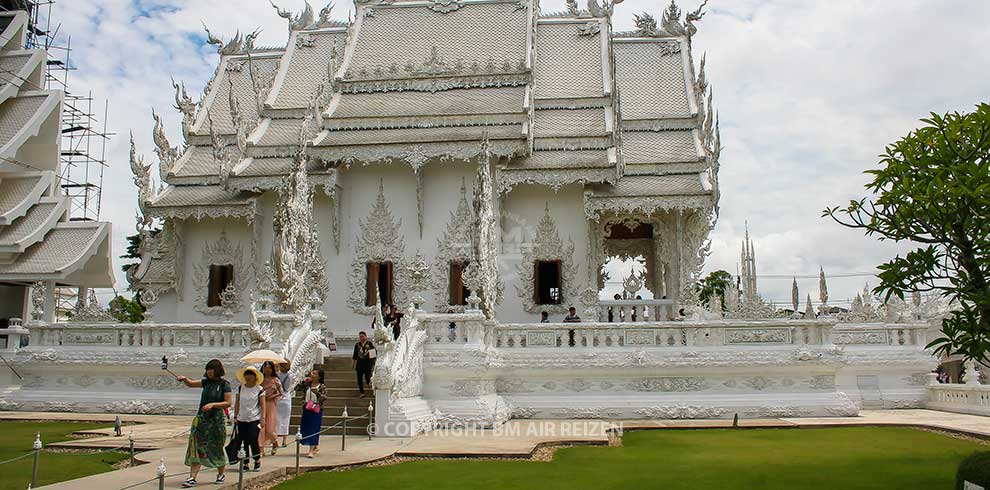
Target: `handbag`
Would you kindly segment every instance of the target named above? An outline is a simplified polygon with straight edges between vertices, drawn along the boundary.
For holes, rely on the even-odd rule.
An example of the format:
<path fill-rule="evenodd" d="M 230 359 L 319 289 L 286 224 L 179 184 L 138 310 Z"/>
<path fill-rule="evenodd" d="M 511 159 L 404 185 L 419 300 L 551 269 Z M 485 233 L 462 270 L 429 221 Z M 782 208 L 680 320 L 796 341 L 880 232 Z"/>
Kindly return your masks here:
<path fill-rule="evenodd" d="M 321 410 L 321 405 L 311 400 L 306 402 L 305 406 L 305 410 L 310 411 L 314 413 L 319 413 Z"/>

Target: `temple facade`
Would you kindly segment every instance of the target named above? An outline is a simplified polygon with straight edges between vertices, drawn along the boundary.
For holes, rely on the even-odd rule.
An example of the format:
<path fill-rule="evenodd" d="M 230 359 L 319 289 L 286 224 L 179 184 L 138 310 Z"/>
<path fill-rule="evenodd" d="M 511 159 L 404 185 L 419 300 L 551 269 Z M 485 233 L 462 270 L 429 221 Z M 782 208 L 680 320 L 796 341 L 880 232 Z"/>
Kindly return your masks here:
<path fill-rule="evenodd" d="M 313 227 L 328 280 L 311 286 L 332 332 L 349 337 L 368 327 L 377 302 L 405 307 L 415 299 L 424 311 L 463 312 L 481 275 L 480 254 L 492 253 L 497 261 L 498 289 L 492 312 L 501 321 L 538 321 L 543 310 L 559 320 L 572 305 L 584 317 L 604 315 L 599 299 L 607 277 L 602 268 L 609 258 L 644 257 L 648 271 L 641 280 L 657 301 L 648 308 L 653 316 L 676 316 L 678 301 L 691 292 L 706 253 L 707 236 L 717 217 L 719 138 L 703 62 L 694 61 L 690 41 L 702 11 L 684 15 L 672 4 L 658 20 L 644 15 L 633 32 L 614 32 L 604 6 L 542 14 L 537 3 L 517 0 L 357 2 L 353 22 L 331 21 L 329 11 L 275 12 L 288 20 L 288 40 L 284 48 L 258 48 L 251 33 L 225 41 L 209 36 L 219 53 L 219 64 L 200 101 L 193 101 L 181 84 L 176 85 L 176 107 L 183 113 L 182 145 L 172 146 L 156 113 L 155 141 L 160 189 L 152 185 L 151 167 L 134 150 L 132 160 L 142 208 L 143 258 L 127 277 L 156 322 L 248 321 L 252 302 L 262 300 L 273 272 L 273 240 L 280 189 L 296 162 L 304 166 L 315 193 L 312 202 Z M 497 224 L 486 251 L 476 238 L 483 207 L 490 206 Z M 491 179 L 489 194 L 480 185 L 479 170 Z"/>
<path fill-rule="evenodd" d="M 746 233 L 739 282 L 701 302 L 695 288 L 718 212 L 719 134 L 703 64 L 692 59 L 691 41 L 704 11 L 682 12 L 672 4 L 656 17 L 642 13 L 630 33 L 611 29 L 612 4 L 589 0 L 586 10 L 569 1 L 565 13 L 541 13 L 537 3 L 525 0 L 360 1 L 351 22 L 332 21 L 329 10 L 274 11 L 289 23 L 285 48 L 256 47 L 256 32 L 223 40 L 207 32 L 220 57 L 217 69 L 199 102 L 175 83 L 175 107 L 182 113 L 182 144 L 172 145 L 156 112 L 154 160 L 132 146 L 130 163 L 139 196 L 138 234 L 140 261 L 127 268 L 128 282 L 147 309 L 143 323 L 113 322 L 97 305 L 67 322 L 53 321 L 43 282 L 18 298 L 31 297 L 28 346 L 7 348 L 18 373 L 0 376 L 0 409 L 134 413 L 183 413 L 197 410 L 196 394 L 180 388 L 159 366 L 196 373 L 213 357 L 235 366 L 249 349 L 271 349 L 291 361 L 290 382 L 327 357 L 325 338 L 330 331 L 342 347 L 362 329 L 371 332 L 377 346 L 374 407 L 350 407 L 376 435 L 411 435 L 439 427 L 496 426 L 511 418 L 665 419 L 854 416 L 862 409 L 935 407 L 977 413 L 985 410 L 985 386 L 937 385 L 929 373 L 939 362 L 926 347 L 951 305 L 937 298 L 880 301 L 865 290 L 849 311 L 831 309 L 823 271 L 815 304 L 794 288 L 790 310 L 779 309 L 759 296 L 755 246 Z M 379 306 L 393 303 L 405 314 L 398 337 L 385 327 Z M 642 264 L 628 277 L 609 277 L 616 259 Z M 85 266 L 51 275 L 25 277 L 69 284 Z M 61 243 L 52 234 L 80 223 L 57 224 L 35 248 Z M 561 321 L 572 306 L 581 322 Z"/>

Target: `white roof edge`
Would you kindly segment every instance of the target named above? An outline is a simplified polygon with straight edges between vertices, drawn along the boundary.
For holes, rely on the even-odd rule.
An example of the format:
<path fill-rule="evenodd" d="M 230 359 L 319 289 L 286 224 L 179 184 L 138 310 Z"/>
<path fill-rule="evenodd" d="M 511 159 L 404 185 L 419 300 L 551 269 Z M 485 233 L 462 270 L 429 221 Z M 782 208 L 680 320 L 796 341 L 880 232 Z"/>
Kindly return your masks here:
<path fill-rule="evenodd" d="M 53 280 L 65 279 L 86 265 L 89 259 L 95 256 L 104 240 L 108 239 L 109 233 L 109 223 L 103 222 L 82 221 L 78 222 L 59 222 L 52 230 L 75 228 L 97 228 L 96 232 L 88 242 L 80 245 L 78 254 L 70 258 L 64 266 L 51 272 L 38 274 L 17 273 L 11 274 L 0 274 L 0 280 L 46 279 Z M 46 242 L 42 241 L 38 245 L 42 246 Z"/>
<path fill-rule="evenodd" d="M 62 102 L 64 95 L 63 91 L 48 90 L 42 91 L 23 92 L 17 97 L 25 97 L 46 96 L 45 100 L 35 113 L 31 115 L 26 124 L 17 131 L 7 144 L 0 148 L 0 157 L 13 158 L 20 147 L 30 138 L 39 134 L 42 125 L 51 112 L 58 108 Z"/>
<path fill-rule="evenodd" d="M 298 35 L 301 31 L 292 31 L 289 35 L 287 46 L 283 53 L 279 63 L 279 67 L 272 84 L 267 97 L 264 103 L 264 107 L 269 109 L 273 107 L 286 77 L 291 59 L 296 49 L 296 45 L 295 41 Z"/>
<path fill-rule="evenodd" d="M 68 206 L 68 199 L 52 197 L 40 199 L 37 204 L 55 203 L 56 205 L 50 214 L 38 228 L 10 246 L 0 246 L 0 252 L 7 253 L 22 253 L 30 246 L 42 240 L 49 231 L 54 228 L 64 214 Z"/>
<path fill-rule="evenodd" d="M 44 50 L 18 50 L 14 51 L 8 51 L 0 53 L 0 57 L 9 57 L 30 55 L 28 61 L 22 66 L 18 72 L 12 74 L 13 78 L 6 83 L 0 91 L 0 104 L 12 97 L 16 96 L 19 90 L 28 79 L 31 74 L 46 58 Z"/>
<path fill-rule="evenodd" d="M 28 21 L 28 13 L 25 11 L 20 11 L 4 12 L 0 13 L 3 17 L 14 17 L 0 36 L 4 41 L 3 49 L 7 50 L 12 44 L 21 47 L 25 45 L 27 32 L 26 28 Z"/>
<path fill-rule="evenodd" d="M 683 75 L 689 107 L 689 113 L 693 115 L 697 115 L 699 111 L 694 90 L 694 81 L 692 61 L 690 46 L 685 40 L 678 40 L 681 45 L 681 54 L 683 70 Z"/>
<path fill-rule="evenodd" d="M 0 216 L 0 225 L 9 225 L 16 219 L 24 216 L 31 207 L 39 202 L 44 195 L 55 183 L 56 174 L 51 171 L 42 171 L 40 172 L 28 172 L 6 177 L 11 179 L 18 178 L 27 178 L 36 176 L 40 176 L 38 181 L 27 196 L 18 204 L 5 213 Z"/>

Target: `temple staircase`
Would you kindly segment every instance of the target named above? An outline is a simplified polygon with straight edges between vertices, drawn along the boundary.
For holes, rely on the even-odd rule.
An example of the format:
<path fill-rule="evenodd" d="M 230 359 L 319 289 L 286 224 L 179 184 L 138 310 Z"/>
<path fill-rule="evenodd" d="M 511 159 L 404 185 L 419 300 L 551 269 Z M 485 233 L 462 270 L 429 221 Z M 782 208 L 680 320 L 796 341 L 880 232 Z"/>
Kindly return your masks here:
<path fill-rule="evenodd" d="M 367 435 L 367 427 L 370 421 L 369 406 L 374 399 L 374 391 L 366 387 L 367 398 L 360 398 L 360 392 L 357 387 L 355 370 L 351 369 L 351 360 L 349 356 L 334 355 L 325 357 L 322 364 L 317 364 L 314 368 L 323 369 L 325 384 L 329 395 L 323 407 L 324 412 L 322 426 L 324 428 L 343 422 L 343 411 L 346 405 L 348 415 L 346 433 L 350 435 Z M 303 390 L 293 392 L 292 411 L 290 422 L 290 434 L 295 434 L 299 425 L 304 405 Z M 341 435 L 345 429 L 341 426 L 329 429 L 322 435 Z"/>

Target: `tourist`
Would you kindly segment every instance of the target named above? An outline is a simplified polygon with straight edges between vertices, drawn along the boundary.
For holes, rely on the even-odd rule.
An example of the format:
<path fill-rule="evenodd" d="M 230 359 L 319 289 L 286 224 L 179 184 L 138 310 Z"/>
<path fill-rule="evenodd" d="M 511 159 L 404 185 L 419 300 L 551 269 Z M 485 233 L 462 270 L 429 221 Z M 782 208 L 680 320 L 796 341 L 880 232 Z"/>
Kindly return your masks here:
<path fill-rule="evenodd" d="M 262 365 L 261 372 L 263 377 L 261 385 L 264 393 L 263 402 L 265 406 L 265 411 L 264 428 L 261 434 L 260 443 L 262 447 L 271 446 L 271 455 L 276 455 L 278 446 L 277 438 L 278 413 L 277 404 L 284 396 L 281 382 L 278 378 L 277 370 L 273 361 L 267 361 Z"/>
<path fill-rule="evenodd" d="M 277 414 L 276 434 L 282 438 L 281 446 L 286 448 L 289 432 L 289 427 L 292 410 L 292 399 L 291 394 L 293 387 L 289 385 L 289 372 L 292 365 L 287 361 L 278 365 L 278 377 L 281 384 L 284 395 L 276 404 Z"/>
<path fill-rule="evenodd" d="M 567 323 L 574 323 L 581 322 L 580 317 L 576 314 L 576 310 L 574 306 L 568 308 L 568 314 L 563 321 Z"/>
<path fill-rule="evenodd" d="M 313 458 L 319 451 L 319 434 L 321 430 L 323 413 L 323 405 L 327 397 L 327 391 L 324 385 L 324 371 L 320 369 L 314 369 L 304 380 L 306 387 L 303 409 L 299 429 L 303 436 L 301 444 L 309 447 L 306 457 Z"/>
<path fill-rule="evenodd" d="M 401 333 L 401 328 L 400 324 L 402 316 L 403 316 L 397 307 L 393 303 L 390 310 L 390 318 L 386 319 L 387 324 L 391 324 L 393 336 L 393 340 L 397 340 Z"/>
<path fill-rule="evenodd" d="M 549 313 L 546 311 L 542 311 L 541 314 L 541 318 L 540 323 L 550 323 L 549 317 Z"/>
<path fill-rule="evenodd" d="M 366 397 L 364 385 L 366 382 L 371 389 L 371 377 L 374 366 L 376 355 L 375 345 L 368 339 L 366 332 L 362 331 L 359 334 L 359 339 L 354 348 L 352 358 L 352 369 L 356 369 L 358 387 L 360 392 L 360 398 Z"/>
<path fill-rule="evenodd" d="M 230 383 L 223 377 L 225 373 L 221 360 L 213 359 L 206 364 L 204 376 L 199 380 L 193 380 L 181 375 L 175 378 L 189 387 L 202 387 L 198 413 L 192 422 L 184 463 L 190 467 L 190 477 L 182 483 L 183 489 L 196 486 L 196 477 L 203 466 L 217 469 L 218 473 L 215 484 L 223 484 L 226 460 L 223 448 L 226 436 L 224 410 L 231 406 L 232 397 Z"/>
<path fill-rule="evenodd" d="M 259 441 L 260 432 L 264 430 L 265 414 L 266 407 L 263 401 L 263 390 L 258 380 L 264 380 L 264 376 L 254 366 L 249 366 L 237 371 L 237 377 L 241 384 L 237 391 L 234 407 L 234 417 L 235 425 L 233 437 L 226 448 L 227 458 L 231 465 L 241 464 L 244 471 L 248 470 L 247 459 L 240 461 L 237 453 L 244 446 L 245 456 L 254 459 L 253 471 L 260 471 L 262 451 Z"/>

